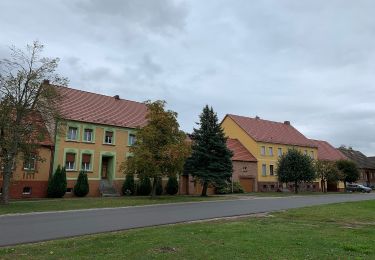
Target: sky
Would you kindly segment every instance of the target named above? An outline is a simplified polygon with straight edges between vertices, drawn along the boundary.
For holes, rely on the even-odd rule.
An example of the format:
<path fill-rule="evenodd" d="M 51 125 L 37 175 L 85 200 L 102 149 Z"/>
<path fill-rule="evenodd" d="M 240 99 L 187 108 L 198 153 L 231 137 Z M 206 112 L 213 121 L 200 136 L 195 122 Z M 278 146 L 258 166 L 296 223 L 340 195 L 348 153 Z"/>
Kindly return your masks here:
<path fill-rule="evenodd" d="M 112 96 L 117 95 L 125 99 L 139 101 L 163 99 L 167 101 L 168 108 L 177 112 L 180 125 L 183 130 L 190 133 L 195 126 L 203 107 L 207 104 L 214 108 L 220 120 L 228 113 L 283 122 L 287 120 L 308 138 L 325 140 L 337 147 L 341 145 L 351 146 L 367 155 L 375 155 L 375 1 L 371 0 L 251 0 L 189 0 L 79 0 L 35 0 L 31 1 L 11 0 L 1 0 L 0 5 L 0 58 L 7 57 L 11 45 L 22 47 L 37 39 L 45 45 L 45 56 L 60 58 L 59 73 L 69 78 L 71 87 Z"/>

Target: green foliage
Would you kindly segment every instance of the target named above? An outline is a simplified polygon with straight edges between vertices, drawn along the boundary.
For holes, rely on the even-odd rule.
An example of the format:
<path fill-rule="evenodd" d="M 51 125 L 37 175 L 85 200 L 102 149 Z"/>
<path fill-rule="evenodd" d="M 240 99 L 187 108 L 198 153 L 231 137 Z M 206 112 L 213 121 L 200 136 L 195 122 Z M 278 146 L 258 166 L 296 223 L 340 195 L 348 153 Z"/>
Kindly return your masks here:
<path fill-rule="evenodd" d="M 168 179 L 168 181 L 166 187 L 166 191 L 169 195 L 173 195 L 177 194 L 179 186 L 178 188 L 178 181 L 176 176 L 174 175 L 175 176 L 170 176 Z"/>
<path fill-rule="evenodd" d="M 359 178 L 359 171 L 356 164 L 352 161 L 346 160 L 340 160 L 336 162 L 337 167 L 341 174 L 341 180 L 344 181 L 344 182 L 346 186 L 346 182 L 356 182 Z"/>
<path fill-rule="evenodd" d="M 125 178 L 125 180 L 122 187 L 122 193 L 125 195 L 134 195 L 136 190 L 136 187 L 134 178 L 134 174 L 127 174 Z"/>
<path fill-rule="evenodd" d="M 230 182 L 226 182 L 225 184 L 215 188 L 215 193 L 218 194 L 228 194 L 232 193 L 232 183 Z M 244 191 L 240 183 L 238 182 L 233 182 L 233 193 L 244 193 Z"/>
<path fill-rule="evenodd" d="M 226 147 L 226 139 L 223 130 L 218 122 L 217 114 L 213 110 L 213 108 L 206 105 L 200 117 L 200 129 L 194 129 L 192 136 L 193 141 L 192 148 L 192 154 L 185 164 L 185 173 L 190 174 L 201 182 L 203 187 L 201 196 L 207 196 L 207 189 L 209 184 L 216 186 L 223 185 L 231 176 L 233 170 L 231 156 L 232 158 L 232 152 Z"/>
<path fill-rule="evenodd" d="M 60 168 L 60 164 L 56 170 L 54 174 L 50 178 L 48 184 L 47 192 L 47 196 L 51 198 L 60 198 L 64 196 L 66 192 L 67 184 L 65 167 Z"/>
<path fill-rule="evenodd" d="M 83 197 L 87 195 L 89 192 L 89 186 L 87 174 L 85 171 L 80 171 L 77 181 L 74 187 L 74 194 L 79 197 Z"/>
<path fill-rule="evenodd" d="M 136 136 L 137 140 L 134 146 L 131 147 L 130 152 L 134 155 L 128 159 L 124 167 L 125 174 L 137 174 L 140 178 L 146 176 L 153 179 L 152 195 L 156 195 L 157 179 L 163 177 L 182 173 L 184 163 L 190 152 L 190 147 L 185 141 L 186 137 L 185 133 L 179 130 L 179 125 L 177 121 L 177 113 L 170 110 L 165 110 L 166 101 L 161 101 L 151 102 L 147 100 L 146 105 L 148 109 L 148 114 L 147 116 L 148 124 L 137 132 Z"/>
<path fill-rule="evenodd" d="M 162 195 L 163 191 L 162 180 L 162 178 L 157 178 L 156 189 L 156 195 Z"/>
<path fill-rule="evenodd" d="M 279 182 L 287 183 L 289 182 L 293 182 L 295 186 L 295 193 L 298 193 L 298 187 L 301 182 L 309 182 L 313 181 L 316 177 L 315 169 L 313 165 L 313 160 L 308 156 L 303 154 L 299 151 L 295 149 L 291 149 L 281 157 L 278 162 L 277 173 Z"/>
<path fill-rule="evenodd" d="M 151 182 L 149 177 L 141 177 L 138 182 L 137 189 L 137 195 L 141 195 L 145 196 L 146 195 L 150 195 L 152 189 Z"/>
<path fill-rule="evenodd" d="M 326 193 L 326 183 L 329 182 L 337 182 L 341 179 L 341 175 L 339 171 L 335 162 L 317 160 L 314 165 L 317 176 L 321 181 L 322 191 Z"/>

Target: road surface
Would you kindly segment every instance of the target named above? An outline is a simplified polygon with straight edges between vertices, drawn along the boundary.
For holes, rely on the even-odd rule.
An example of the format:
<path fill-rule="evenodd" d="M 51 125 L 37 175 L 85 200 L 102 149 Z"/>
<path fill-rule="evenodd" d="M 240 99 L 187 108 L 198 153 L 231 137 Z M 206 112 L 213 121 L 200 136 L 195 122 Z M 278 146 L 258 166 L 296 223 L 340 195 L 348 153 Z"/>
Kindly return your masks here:
<path fill-rule="evenodd" d="M 0 216 L 0 246 L 4 246 L 48 240 L 96 233 L 123 230 L 135 228 L 214 218 L 234 216 L 265 212 L 275 211 L 308 206 L 342 202 L 366 200 L 375 200 L 375 193 L 368 194 L 348 194 L 326 195 L 279 197 L 242 197 L 236 200 L 181 203 L 132 207 L 81 210 L 41 213 L 30 213 L 15 215 L 8 215 Z"/>

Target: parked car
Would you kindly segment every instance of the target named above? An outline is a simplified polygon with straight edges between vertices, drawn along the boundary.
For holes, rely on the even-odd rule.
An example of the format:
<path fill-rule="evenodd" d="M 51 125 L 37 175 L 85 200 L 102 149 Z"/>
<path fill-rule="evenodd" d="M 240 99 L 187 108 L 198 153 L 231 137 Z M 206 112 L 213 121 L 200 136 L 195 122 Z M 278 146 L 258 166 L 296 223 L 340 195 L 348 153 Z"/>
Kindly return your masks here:
<path fill-rule="evenodd" d="M 363 185 L 357 184 L 348 184 L 346 190 L 349 192 L 366 192 L 368 193 L 372 191 L 372 189 Z"/>

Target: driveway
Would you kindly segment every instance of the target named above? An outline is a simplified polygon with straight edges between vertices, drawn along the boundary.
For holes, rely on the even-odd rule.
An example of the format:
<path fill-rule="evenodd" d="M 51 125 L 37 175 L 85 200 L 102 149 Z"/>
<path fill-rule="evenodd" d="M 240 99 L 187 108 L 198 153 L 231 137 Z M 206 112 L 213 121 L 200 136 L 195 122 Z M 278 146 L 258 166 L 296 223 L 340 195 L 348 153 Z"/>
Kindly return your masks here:
<path fill-rule="evenodd" d="M 375 193 L 368 194 L 348 194 L 326 195 L 303 196 L 283 197 L 241 197 L 235 200 L 182 203 L 133 207 L 98 209 L 40 213 L 31 213 L 15 215 L 8 215 L 0 216 L 0 246 L 10 245 L 48 240 L 81 235 L 143 227 L 222 217 L 234 216 L 265 212 L 275 211 L 308 206 L 351 201 L 371 200 L 375 200 Z"/>

